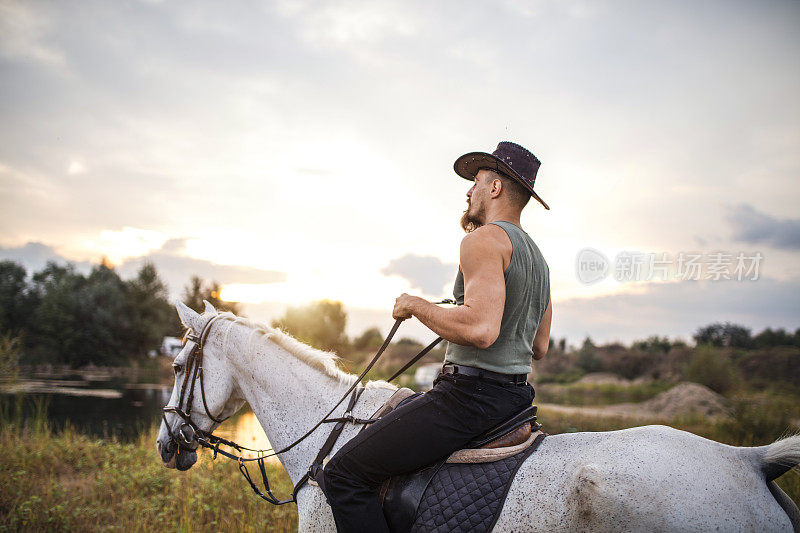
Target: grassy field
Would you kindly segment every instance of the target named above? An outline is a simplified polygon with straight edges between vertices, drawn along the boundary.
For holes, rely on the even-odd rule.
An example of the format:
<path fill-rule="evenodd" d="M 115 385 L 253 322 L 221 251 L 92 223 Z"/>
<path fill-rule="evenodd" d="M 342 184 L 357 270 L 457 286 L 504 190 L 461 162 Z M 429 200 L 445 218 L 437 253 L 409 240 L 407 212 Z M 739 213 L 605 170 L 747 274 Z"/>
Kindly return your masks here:
<path fill-rule="evenodd" d="M 672 387 L 674 383 L 659 381 L 653 381 L 634 386 L 623 386 L 615 384 L 596 384 L 576 383 L 567 385 L 548 383 L 536 386 L 537 402 L 541 397 L 544 402 L 576 406 L 601 406 L 627 402 L 643 402 Z"/>
<path fill-rule="evenodd" d="M 23 427 L 5 418 L 0 429 L 0 445 L 4 450 L 0 464 L 0 531 L 282 531 L 297 530 L 297 514 L 294 504 L 274 507 L 256 497 L 241 476 L 235 465 L 221 460 L 211 461 L 209 454 L 202 454 L 197 464 L 186 473 L 165 469 L 160 463 L 154 447 L 156 429 L 145 431 L 136 443 L 125 443 L 92 439 L 68 429 L 55 434 L 40 419 Z M 281 496 L 291 491 L 291 482 L 278 464 L 268 469 L 273 490 Z"/>
<path fill-rule="evenodd" d="M 69 429 L 55 433 L 48 426 L 43 411 L 25 424 L 7 405 L 0 415 L 0 445 L 4 451 L 0 460 L 0 531 L 116 530 L 129 531 L 159 530 L 174 531 L 294 531 L 297 527 L 296 509 L 292 504 L 276 508 L 254 496 L 234 465 L 221 459 L 212 462 L 208 453 L 201 453 L 198 463 L 187 472 L 163 469 L 154 448 L 155 428 L 144 430 L 137 442 L 103 441 L 87 437 Z M 770 396 L 746 398 L 733 403 L 737 421 L 708 422 L 702 418 L 689 416 L 671 425 L 718 441 L 734 445 L 753 445 L 769 443 L 786 430 L 787 416 L 794 416 L 797 405 L 795 396 L 779 399 Z M 621 429 L 634 425 L 623 418 L 602 418 L 560 414 L 542 409 L 539 417 L 548 433 Z M 280 496 L 291 491 L 290 481 L 278 464 L 268 468 L 273 489 Z M 796 502 L 800 500 L 800 474 L 795 471 L 783 476 L 778 483 Z"/>

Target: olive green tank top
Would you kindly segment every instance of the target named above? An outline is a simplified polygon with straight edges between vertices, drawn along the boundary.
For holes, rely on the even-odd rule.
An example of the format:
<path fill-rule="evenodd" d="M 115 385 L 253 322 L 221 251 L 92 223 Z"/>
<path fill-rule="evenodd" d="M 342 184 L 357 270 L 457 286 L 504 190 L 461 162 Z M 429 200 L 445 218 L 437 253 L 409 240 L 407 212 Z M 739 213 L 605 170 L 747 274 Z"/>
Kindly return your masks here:
<path fill-rule="evenodd" d="M 532 342 L 550 299 L 549 267 L 538 247 L 526 232 L 514 224 L 506 221 L 491 222 L 504 229 L 509 237 L 513 247 L 511 260 L 504 274 L 506 290 L 506 296 L 499 336 L 492 345 L 485 349 L 448 342 L 444 361 L 503 373 L 516 374 L 531 372 Z M 460 266 L 453 289 L 454 298 L 459 305 L 464 304 L 464 279 Z"/>

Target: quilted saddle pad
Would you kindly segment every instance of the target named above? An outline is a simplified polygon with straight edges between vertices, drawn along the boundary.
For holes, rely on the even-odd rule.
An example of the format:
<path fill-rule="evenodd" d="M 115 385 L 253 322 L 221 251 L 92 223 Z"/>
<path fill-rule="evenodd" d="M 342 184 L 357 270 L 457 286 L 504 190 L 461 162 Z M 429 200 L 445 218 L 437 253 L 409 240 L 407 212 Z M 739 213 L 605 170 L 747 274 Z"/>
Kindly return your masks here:
<path fill-rule="evenodd" d="M 449 463 L 441 462 L 435 466 L 435 473 L 430 472 L 420 486 L 420 477 L 413 478 L 412 473 L 405 482 L 412 491 L 422 493 L 420 499 L 409 498 L 407 494 L 399 498 L 392 498 L 389 494 L 384 502 L 384 512 L 393 531 L 411 531 L 416 533 L 489 532 L 496 522 L 514 476 L 521 465 L 538 447 L 545 435 L 541 433 L 531 446 L 519 454 L 496 461 L 483 463 Z M 402 517 L 414 517 L 409 529 L 409 522 Z M 395 486 L 391 492 L 403 488 Z M 391 508 L 400 505 L 406 509 Z M 408 508 L 416 503 L 416 509 Z"/>

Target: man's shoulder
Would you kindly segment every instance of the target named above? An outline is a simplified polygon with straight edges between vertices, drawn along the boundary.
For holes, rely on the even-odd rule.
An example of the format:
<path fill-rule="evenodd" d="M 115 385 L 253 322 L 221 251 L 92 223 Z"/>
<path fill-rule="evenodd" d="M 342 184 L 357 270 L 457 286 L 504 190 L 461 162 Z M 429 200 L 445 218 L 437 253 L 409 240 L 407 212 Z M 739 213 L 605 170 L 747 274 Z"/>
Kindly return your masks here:
<path fill-rule="evenodd" d="M 461 253 L 470 255 L 475 254 L 483 255 L 488 254 L 502 254 L 511 248 L 511 242 L 504 229 L 497 225 L 493 224 L 486 224 L 464 236 L 461 242 Z"/>
<path fill-rule="evenodd" d="M 466 243 L 468 246 L 484 244 L 491 245 L 500 245 L 501 247 L 506 243 L 510 244 L 510 240 L 505 230 L 501 226 L 490 223 L 484 225 L 465 235 L 462 241 L 462 245 Z"/>

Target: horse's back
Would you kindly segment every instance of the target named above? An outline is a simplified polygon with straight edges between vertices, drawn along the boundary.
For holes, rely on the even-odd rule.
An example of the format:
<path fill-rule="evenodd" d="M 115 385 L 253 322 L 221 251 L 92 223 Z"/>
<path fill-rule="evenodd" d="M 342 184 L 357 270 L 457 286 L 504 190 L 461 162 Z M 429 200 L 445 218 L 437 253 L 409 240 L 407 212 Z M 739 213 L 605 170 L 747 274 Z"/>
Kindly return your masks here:
<path fill-rule="evenodd" d="M 560 434 L 547 437 L 536 452 L 521 466 L 510 489 L 495 531 L 577 530 L 628 531 L 701 531 L 717 529 L 727 531 L 792 531 L 790 521 L 769 491 L 751 448 L 736 448 L 665 426 L 645 426 L 618 431 Z"/>

